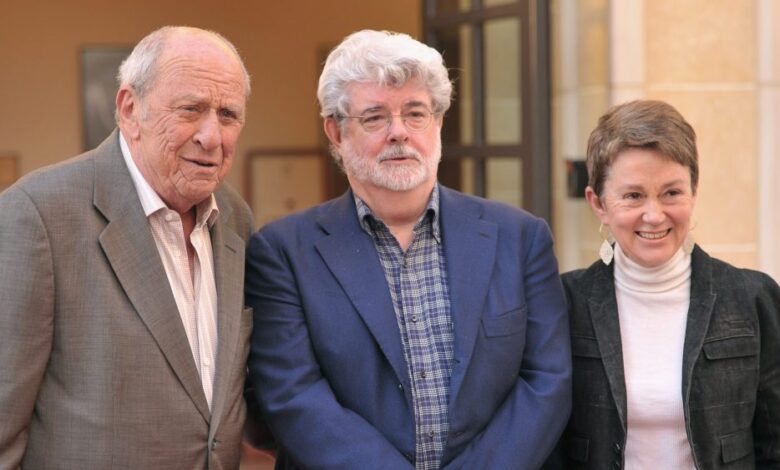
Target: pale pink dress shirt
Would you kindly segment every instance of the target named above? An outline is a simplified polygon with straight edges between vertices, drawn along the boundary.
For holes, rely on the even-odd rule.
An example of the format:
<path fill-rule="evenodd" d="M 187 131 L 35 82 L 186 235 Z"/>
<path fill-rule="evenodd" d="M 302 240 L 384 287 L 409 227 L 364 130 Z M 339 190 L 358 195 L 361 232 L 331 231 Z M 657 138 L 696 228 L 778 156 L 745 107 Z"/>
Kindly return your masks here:
<path fill-rule="evenodd" d="M 160 197 L 143 177 L 131 156 L 127 143 L 120 132 L 120 146 L 148 221 L 176 303 L 189 343 L 195 364 L 201 378 L 204 393 L 208 404 L 211 409 L 217 345 L 217 295 L 214 272 L 213 255 L 209 229 L 217 219 L 219 211 L 213 195 L 196 206 L 196 223 L 190 238 L 195 254 L 192 263 L 189 262 L 181 218 L 179 213 L 167 207 Z"/>

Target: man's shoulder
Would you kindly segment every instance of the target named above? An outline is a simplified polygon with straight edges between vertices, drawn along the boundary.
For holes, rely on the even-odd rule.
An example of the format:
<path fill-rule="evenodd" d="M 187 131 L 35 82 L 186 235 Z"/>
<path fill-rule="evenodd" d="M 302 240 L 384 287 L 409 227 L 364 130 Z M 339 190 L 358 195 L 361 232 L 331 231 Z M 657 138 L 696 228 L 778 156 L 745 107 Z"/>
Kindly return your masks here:
<path fill-rule="evenodd" d="M 35 201 L 39 200 L 55 202 L 79 195 L 92 195 L 92 182 L 94 178 L 94 156 L 92 152 L 88 152 L 35 170 L 22 177 L 10 187 L 8 191 L 20 191 L 26 194 L 30 199 Z"/>
<path fill-rule="evenodd" d="M 498 223 L 517 223 L 518 221 L 537 222 L 541 221 L 542 219 L 517 206 L 502 202 L 468 194 L 440 185 L 440 196 L 445 206 L 459 210 L 476 210 L 481 214 L 482 218 L 492 220 Z"/>
<path fill-rule="evenodd" d="M 442 220 L 450 218 L 448 212 L 452 211 L 459 212 L 461 217 L 466 219 L 470 218 L 493 224 L 498 228 L 500 236 L 512 239 L 518 238 L 531 241 L 536 239 L 540 235 L 549 234 L 550 230 L 545 220 L 532 214 L 521 208 L 506 203 L 467 194 L 441 186 L 440 192 Z"/>

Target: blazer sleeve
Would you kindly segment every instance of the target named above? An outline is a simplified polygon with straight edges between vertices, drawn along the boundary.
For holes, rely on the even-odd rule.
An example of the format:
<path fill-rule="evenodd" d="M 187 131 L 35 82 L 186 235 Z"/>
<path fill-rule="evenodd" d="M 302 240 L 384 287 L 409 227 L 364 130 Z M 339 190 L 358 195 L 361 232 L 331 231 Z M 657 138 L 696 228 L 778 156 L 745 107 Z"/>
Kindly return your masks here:
<path fill-rule="evenodd" d="M 20 187 L 13 187 L 0 194 L 0 300 L 0 399 L 0 468 L 19 468 L 28 440 L 28 433 L 35 403 L 51 351 L 53 334 L 54 282 L 52 257 L 46 229 L 38 211 L 30 197 Z"/>
<path fill-rule="evenodd" d="M 760 324 L 761 343 L 760 358 L 760 379 L 756 401 L 756 407 L 753 424 L 753 432 L 757 469 L 775 469 L 780 468 L 780 286 L 766 275 L 761 273 L 762 285 L 756 299 L 756 307 L 758 312 Z"/>
<path fill-rule="evenodd" d="M 444 468 L 451 469 L 501 468 L 524 469 L 539 469 L 555 446 L 568 420 L 571 409 L 571 362 L 568 318 L 565 299 L 559 275 L 550 232 L 545 222 L 538 220 L 529 242 L 524 248 L 525 258 L 518 261 L 524 263 L 524 278 L 520 280 L 524 287 L 528 311 L 526 341 L 520 373 L 513 388 L 482 433 L 472 440 L 468 447 Z"/>
<path fill-rule="evenodd" d="M 310 341 L 306 320 L 291 264 L 280 243 L 273 245 L 262 231 L 253 235 L 248 246 L 245 284 L 247 305 L 254 309 L 254 325 L 251 343 L 249 366 L 250 377 L 258 402 L 266 420 L 281 446 L 296 463 L 305 468 L 332 469 L 396 469 L 413 468 L 410 462 L 375 428 L 359 415 L 341 406 L 321 371 Z M 306 281 L 316 283 L 316 279 Z"/>

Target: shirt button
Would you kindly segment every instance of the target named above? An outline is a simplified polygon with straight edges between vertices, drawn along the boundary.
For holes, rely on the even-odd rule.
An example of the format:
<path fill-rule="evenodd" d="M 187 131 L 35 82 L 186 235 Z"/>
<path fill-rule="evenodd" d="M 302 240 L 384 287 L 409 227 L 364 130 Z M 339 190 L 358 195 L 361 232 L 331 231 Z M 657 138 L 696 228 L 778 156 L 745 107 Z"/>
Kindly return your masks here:
<path fill-rule="evenodd" d="M 419 321 L 418 320 L 418 319 L 417 315 L 413 315 L 412 317 L 412 321 L 415 322 Z"/>
<path fill-rule="evenodd" d="M 622 449 L 620 444 L 619 443 L 615 443 L 613 449 L 613 451 L 617 454 L 621 453 L 621 451 Z"/>
<path fill-rule="evenodd" d="M 430 432 L 429 430 L 428 437 L 431 439 L 433 439 L 435 435 L 435 433 L 432 429 Z"/>
<path fill-rule="evenodd" d="M 421 379 L 422 378 L 426 378 L 426 370 L 425 372 L 424 370 L 420 372 Z"/>
<path fill-rule="evenodd" d="M 217 442 L 215 439 L 211 444 L 211 449 L 212 451 L 216 450 L 217 446 Z"/>
<path fill-rule="evenodd" d="M 165 220 L 169 222 L 173 221 L 174 219 L 174 215 L 169 213 L 165 215 Z"/>
<path fill-rule="evenodd" d="M 203 359 L 203 365 L 208 367 L 209 366 L 211 365 L 211 360 L 207 357 Z"/>

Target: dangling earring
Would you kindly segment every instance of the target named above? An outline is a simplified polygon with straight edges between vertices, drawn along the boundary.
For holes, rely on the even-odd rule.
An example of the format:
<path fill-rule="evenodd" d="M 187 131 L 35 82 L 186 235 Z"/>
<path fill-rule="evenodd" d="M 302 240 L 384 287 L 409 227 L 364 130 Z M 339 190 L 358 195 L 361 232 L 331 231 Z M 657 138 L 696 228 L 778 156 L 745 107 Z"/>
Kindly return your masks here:
<path fill-rule="evenodd" d="M 602 232 L 604 226 L 602 222 L 599 228 L 599 233 L 603 240 L 599 250 L 599 256 L 602 261 L 605 265 L 609 265 L 612 261 L 614 256 L 614 250 L 611 243 L 614 243 L 614 238 L 610 232 L 605 236 Z"/>
<path fill-rule="evenodd" d="M 697 222 L 694 222 L 693 226 L 692 226 L 687 234 L 682 246 L 683 250 L 686 255 L 690 255 L 694 249 L 695 243 L 691 232 L 697 227 Z"/>

